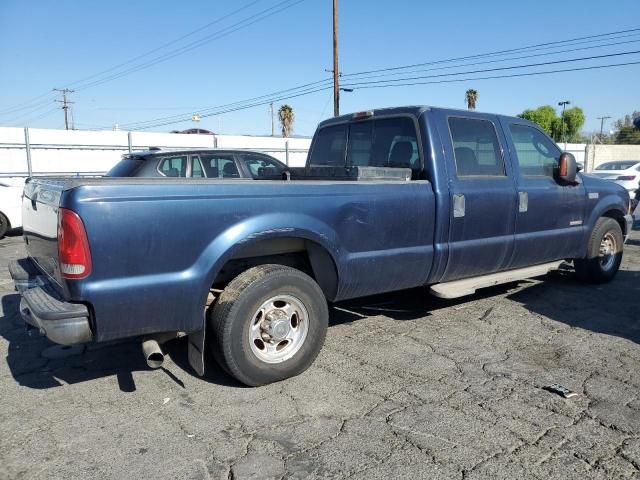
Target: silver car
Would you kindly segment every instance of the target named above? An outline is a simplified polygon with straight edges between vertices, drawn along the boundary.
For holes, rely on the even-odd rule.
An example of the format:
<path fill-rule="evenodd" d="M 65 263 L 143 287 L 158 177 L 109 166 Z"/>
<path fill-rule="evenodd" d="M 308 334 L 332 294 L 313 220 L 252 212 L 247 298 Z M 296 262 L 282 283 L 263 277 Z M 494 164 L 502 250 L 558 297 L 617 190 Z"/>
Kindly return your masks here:
<path fill-rule="evenodd" d="M 639 185 L 640 177 L 640 160 L 625 160 L 623 161 L 617 161 L 607 162 L 599 165 L 590 173 L 601 178 L 612 180 L 625 188 L 629 193 L 632 199 Z"/>

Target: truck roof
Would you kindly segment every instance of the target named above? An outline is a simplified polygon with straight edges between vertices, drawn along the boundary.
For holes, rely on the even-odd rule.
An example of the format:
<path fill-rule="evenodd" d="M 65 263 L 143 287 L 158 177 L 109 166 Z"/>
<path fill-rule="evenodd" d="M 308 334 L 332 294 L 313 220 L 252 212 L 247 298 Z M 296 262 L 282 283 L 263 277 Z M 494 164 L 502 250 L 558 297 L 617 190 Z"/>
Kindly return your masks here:
<path fill-rule="evenodd" d="M 333 124 L 338 124 L 353 120 L 359 114 L 363 114 L 366 116 L 377 116 L 396 115 L 409 114 L 417 117 L 427 110 L 454 112 L 464 115 L 469 114 L 469 110 L 461 109 L 455 109 L 422 105 L 415 105 L 413 106 L 408 106 L 385 108 L 375 109 L 371 109 L 360 112 L 353 112 L 322 121 L 318 126 L 318 128 Z M 480 112 L 474 111 L 473 114 L 488 115 L 501 117 L 514 118 L 509 116 L 487 112 Z M 529 121 L 523 119 L 519 119 L 521 122 L 530 123 Z"/>

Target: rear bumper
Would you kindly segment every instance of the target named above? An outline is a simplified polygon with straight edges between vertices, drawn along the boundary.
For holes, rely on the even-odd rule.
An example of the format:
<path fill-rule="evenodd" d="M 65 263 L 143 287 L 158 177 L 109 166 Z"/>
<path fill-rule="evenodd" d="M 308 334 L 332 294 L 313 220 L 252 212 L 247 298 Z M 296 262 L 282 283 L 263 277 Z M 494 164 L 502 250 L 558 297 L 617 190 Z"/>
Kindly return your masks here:
<path fill-rule="evenodd" d="M 29 258 L 12 261 L 9 265 L 9 270 L 15 286 L 22 296 L 20 311 L 23 320 L 28 324 L 36 328 L 53 342 L 64 345 L 90 342 L 93 336 L 90 326 L 88 309 L 85 305 L 68 302 L 61 298 L 46 277 L 41 274 L 36 266 Z"/>

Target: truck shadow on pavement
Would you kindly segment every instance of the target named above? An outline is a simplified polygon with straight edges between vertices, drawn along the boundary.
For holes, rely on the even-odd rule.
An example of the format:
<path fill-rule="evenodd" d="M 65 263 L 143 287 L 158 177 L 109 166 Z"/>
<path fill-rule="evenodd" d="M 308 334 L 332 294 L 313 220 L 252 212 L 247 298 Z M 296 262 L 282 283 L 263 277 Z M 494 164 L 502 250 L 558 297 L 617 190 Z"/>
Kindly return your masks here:
<path fill-rule="evenodd" d="M 496 286 L 479 290 L 475 295 L 452 300 L 445 300 L 430 295 L 427 288 L 414 289 L 343 302 L 334 305 L 331 317 L 331 325 L 347 323 L 371 316 L 380 315 L 396 320 L 415 320 L 429 316 L 432 312 L 445 308 L 451 308 L 481 299 L 502 295 L 520 286 L 526 287 L 506 295 L 506 299 L 519 303 L 531 312 L 564 324 L 602 334 L 617 336 L 640 344 L 640 271 L 620 270 L 612 283 L 598 285 L 586 284 L 577 279 L 572 269 L 568 268 L 552 272 L 540 278 L 541 282 L 526 280 Z"/>
<path fill-rule="evenodd" d="M 425 287 L 337 303 L 330 309 L 330 327 L 377 315 L 400 321 L 414 320 L 429 316 L 432 312 L 507 293 L 505 298 L 523 305 L 529 311 L 568 325 L 602 334 L 618 336 L 640 344 L 640 303 L 637 299 L 640 282 L 640 272 L 620 271 L 614 281 L 605 285 L 587 285 L 578 281 L 572 271 L 561 270 L 542 277 L 542 282 L 532 284 L 513 293 L 508 292 L 513 289 L 533 282 L 524 281 L 483 289 L 471 296 L 453 300 L 444 300 L 430 295 Z M 4 316 L 0 318 L 0 335 L 8 341 L 7 363 L 13 377 L 20 385 L 35 389 L 47 389 L 116 375 L 120 391 L 133 393 L 136 389 L 133 372 L 150 370 L 142 355 L 139 339 L 109 343 L 87 345 L 81 353 L 63 358 L 48 359 L 41 356 L 44 350 L 55 344 L 37 334 L 29 336 L 19 313 L 20 296 L 16 293 L 2 296 L 2 309 Z M 166 343 L 162 348 L 179 371 L 172 372 L 169 367 L 160 369 L 173 381 L 184 389 L 185 385 L 180 377 L 195 375 L 188 363 L 186 337 Z M 207 373 L 204 380 L 215 384 L 236 387 L 243 387 L 208 359 Z"/>
<path fill-rule="evenodd" d="M 115 376 L 120 390 L 127 393 L 136 391 L 133 373 L 137 371 L 151 371 L 142 355 L 140 339 L 136 339 L 100 344 L 89 344 L 80 348 L 80 352 L 65 357 L 64 347 L 56 347 L 63 358 L 45 358 L 42 354 L 46 350 L 56 345 L 36 333 L 29 335 L 19 313 L 20 294 L 15 293 L 2 296 L 2 310 L 4 314 L 0 319 L 0 335 L 8 341 L 8 352 L 6 360 L 13 377 L 20 385 L 35 389 L 46 389 L 89 381 L 104 377 Z M 185 389 L 185 385 L 181 378 L 184 374 L 195 375 L 188 363 L 186 337 L 169 342 L 162 347 L 165 353 L 178 368 L 176 373 L 170 370 L 171 366 L 163 367 L 160 370 L 179 386 Z M 207 380 L 223 385 L 240 386 L 234 380 L 223 373 L 215 366 L 208 368 Z"/>

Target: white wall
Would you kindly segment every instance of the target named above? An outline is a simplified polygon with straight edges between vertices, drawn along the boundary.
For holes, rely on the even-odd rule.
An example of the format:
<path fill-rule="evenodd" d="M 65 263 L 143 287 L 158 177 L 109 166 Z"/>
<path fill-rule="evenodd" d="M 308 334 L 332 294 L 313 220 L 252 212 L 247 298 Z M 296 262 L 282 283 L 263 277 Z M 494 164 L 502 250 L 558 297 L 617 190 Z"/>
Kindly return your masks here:
<path fill-rule="evenodd" d="M 32 170 L 34 174 L 54 174 L 58 173 L 83 175 L 104 173 L 120 160 L 122 155 L 129 151 L 129 140 L 132 150 L 145 150 L 152 146 L 169 149 L 178 148 L 220 148 L 249 149 L 265 152 L 283 161 L 288 157 L 290 166 L 304 166 L 311 139 L 305 138 L 296 138 L 286 139 L 275 137 L 260 137 L 233 135 L 196 135 L 142 132 L 104 131 L 73 131 L 50 129 L 37 129 L 29 128 L 28 132 L 31 156 Z M 0 127 L 0 175 L 24 176 L 28 173 L 25 141 L 25 130 L 21 128 Z"/>
<path fill-rule="evenodd" d="M 589 171 L 601 164 L 609 161 L 624 160 L 636 160 L 640 161 L 640 145 L 589 145 L 587 151 L 587 156 L 590 167 Z"/>

